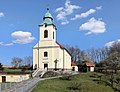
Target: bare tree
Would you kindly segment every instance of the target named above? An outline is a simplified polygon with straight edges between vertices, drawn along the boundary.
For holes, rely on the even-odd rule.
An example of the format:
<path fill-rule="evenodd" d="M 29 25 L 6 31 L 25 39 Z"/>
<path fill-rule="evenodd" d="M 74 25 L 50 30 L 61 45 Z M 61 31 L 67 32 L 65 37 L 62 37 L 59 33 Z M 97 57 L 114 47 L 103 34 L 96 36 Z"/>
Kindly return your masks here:
<path fill-rule="evenodd" d="M 120 53 L 120 42 L 115 42 L 115 44 L 114 42 L 110 48 L 109 47 L 110 51 L 109 54 L 114 53 L 112 52 L 116 52 Z"/>
<path fill-rule="evenodd" d="M 12 62 L 10 63 L 14 66 L 18 67 L 22 65 L 23 60 L 22 59 L 18 57 L 14 57 L 13 59 L 12 57 Z"/>
<path fill-rule="evenodd" d="M 31 56 L 26 56 L 25 58 L 24 56 L 23 65 L 26 66 L 32 66 L 33 64 L 33 57 Z"/>
<path fill-rule="evenodd" d="M 106 46 L 105 48 L 101 48 L 95 49 L 93 48 L 86 50 L 86 52 L 90 57 L 92 60 L 92 61 L 97 62 L 99 62 L 105 60 L 108 56 L 109 50 Z"/>
<path fill-rule="evenodd" d="M 91 49 L 88 49 L 85 51 L 90 57 L 92 61 L 96 62 L 96 50 L 93 48 L 89 48 Z"/>
<path fill-rule="evenodd" d="M 85 60 L 90 60 L 90 59 L 89 55 L 84 52 L 86 51 L 81 51 L 77 46 L 73 47 L 74 46 L 69 47 L 71 46 L 66 46 L 67 50 L 68 50 L 72 57 L 72 61 L 79 63 L 83 63 L 81 62 Z"/>

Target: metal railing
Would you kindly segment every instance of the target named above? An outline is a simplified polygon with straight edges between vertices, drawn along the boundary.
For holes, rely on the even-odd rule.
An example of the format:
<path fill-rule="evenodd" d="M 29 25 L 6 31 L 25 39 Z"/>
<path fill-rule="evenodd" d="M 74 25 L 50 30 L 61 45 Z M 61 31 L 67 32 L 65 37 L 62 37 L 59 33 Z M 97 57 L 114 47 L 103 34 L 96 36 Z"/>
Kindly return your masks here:
<path fill-rule="evenodd" d="M 9 83 L 0 83 L 0 92 L 3 90 L 16 86 L 16 83 L 15 82 L 11 82 Z"/>
<path fill-rule="evenodd" d="M 39 68 L 37 69 L 32 73 L 32 77 L 35 77 L 38 73 L 38 72 L 42 70 Z"/>
<path fill-rule="evenodd" d="M 40 78 L 38 77 L 39 78 L 28 79 L 30 80 L 20 82 L 18 83 L 4 83 L 0 84 L 0 92 L 29 92 L 29 90 L 35 86 L 38 82 L 39 80 L 40 82 Z"/>

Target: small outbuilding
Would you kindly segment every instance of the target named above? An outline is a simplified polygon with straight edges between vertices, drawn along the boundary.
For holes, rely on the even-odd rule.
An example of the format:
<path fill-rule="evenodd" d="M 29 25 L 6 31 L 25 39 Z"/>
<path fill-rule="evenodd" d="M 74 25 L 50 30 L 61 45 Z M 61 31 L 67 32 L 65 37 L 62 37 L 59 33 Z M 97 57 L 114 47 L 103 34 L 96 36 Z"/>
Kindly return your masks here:
<path fill-rule="evenodd" d="M 78 71 L 78 67 L 76 63 L 73 61 L 71 63 L 72 71 Z"/>
<path fill-rule="evenodd" d="M 83 65 L 85 69 L 86 72 L 94 72 L 95 64 L 93 62 L 87 61 L 84 63 L 83 64 Z"/>

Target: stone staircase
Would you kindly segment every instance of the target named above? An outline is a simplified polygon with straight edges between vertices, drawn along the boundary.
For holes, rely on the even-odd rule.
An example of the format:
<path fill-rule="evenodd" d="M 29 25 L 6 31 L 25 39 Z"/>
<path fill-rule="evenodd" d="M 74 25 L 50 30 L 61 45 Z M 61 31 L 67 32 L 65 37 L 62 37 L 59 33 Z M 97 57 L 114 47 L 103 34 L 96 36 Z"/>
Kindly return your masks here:
<path fill-rule="evenodd" d="M 35 70 L 32 74 L 33 77 L 42 77 L 47 71 L 46 70 L 42 70 L 39 68 Z"/>

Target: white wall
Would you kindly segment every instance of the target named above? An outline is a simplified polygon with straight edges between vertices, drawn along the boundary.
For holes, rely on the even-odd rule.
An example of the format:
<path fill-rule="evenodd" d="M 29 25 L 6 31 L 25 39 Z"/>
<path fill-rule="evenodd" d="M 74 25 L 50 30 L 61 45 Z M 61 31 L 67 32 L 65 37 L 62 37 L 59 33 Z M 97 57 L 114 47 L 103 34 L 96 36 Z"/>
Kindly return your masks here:
<path fill-rule="evenodd" d="M 75 71 L 78 71 L 78 67 L 76 66 L 72 66 L 72 68 L 75 67 Z"/>
<path fill-rule="evenodd" d="M 94 67 L 90 67 L 90 71 L 93 72 L 94 72 Z"/>
<path fill-rule="evenodd" d="M 0 77 L 0 82 L 2 82 L 2 76 L 6 76 L 6 82 L 21 82 L 21 81 L 29 79 L 30 74 L 26 74 L 22 75 L 24 74 L 19 75 L 9 74 L 10 75 L 6 74 L 1 74 Z"/>

